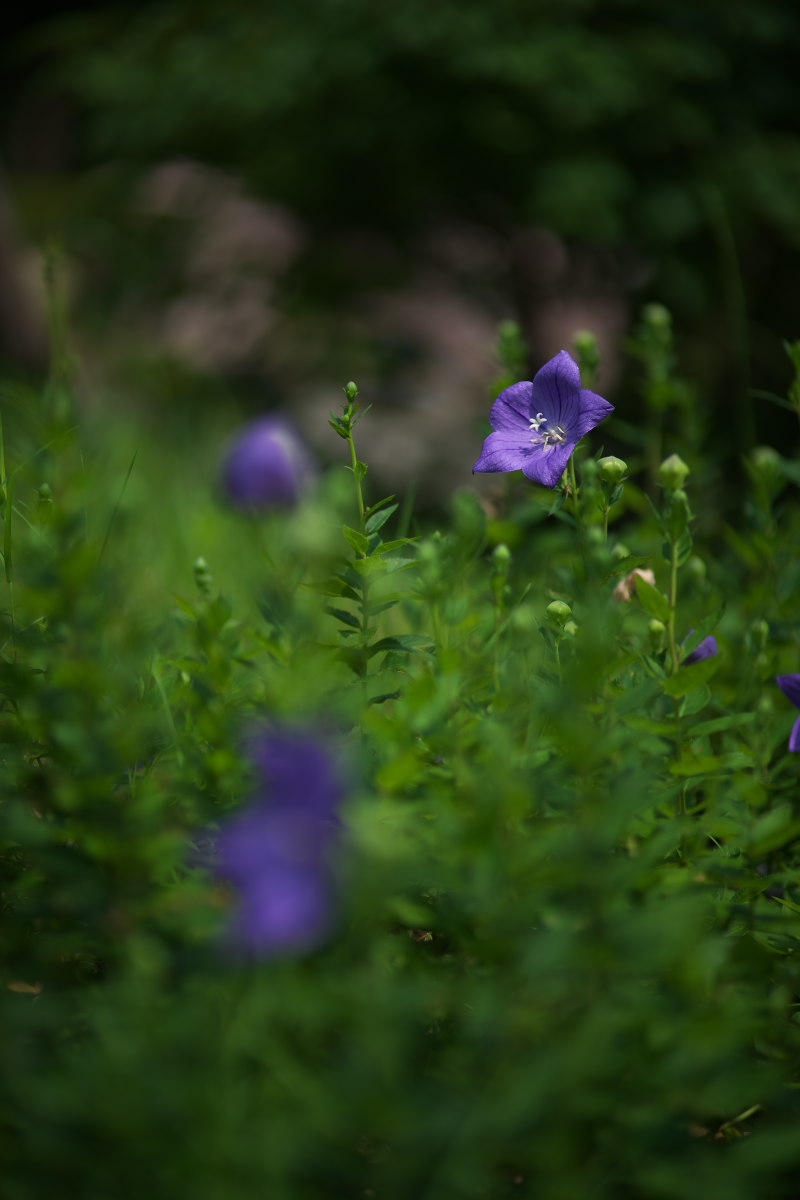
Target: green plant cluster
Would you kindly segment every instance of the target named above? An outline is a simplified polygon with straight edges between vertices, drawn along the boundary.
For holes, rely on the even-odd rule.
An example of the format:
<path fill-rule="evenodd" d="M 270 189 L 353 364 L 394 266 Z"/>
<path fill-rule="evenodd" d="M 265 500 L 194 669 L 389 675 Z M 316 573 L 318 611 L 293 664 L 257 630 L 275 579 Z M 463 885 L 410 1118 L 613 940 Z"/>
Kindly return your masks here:
<path fill-rule="evenodd" d="M 4 1197 L 25 1200 L 57 1192 L 84 1198 L 273 1196 L 287 1200 L 451 1198 L 790 1200 L 796 1194 L 800 1076 L 800 829 L 797 758 L 786 747 L 796 713 L 773 679 L 800 670 L 799 463 L 763 446 L 750 454 L 744 524 L 702 532 L 697 445 L 666 430 L 664 395 L 682 405 L 683 388 L 653 391 L 644 376 L 642 407 L 666 454 L 651 485 L 646 444 L 622 461 L 582 442 L 574 476 L 553 493 L 510 477 L 489 510 L 471 489 L 457 492 L 437 528 L 418 528 L 408 503 L 371 499 L 355 442 L 360 411 L 355 384 L 330 422 L 350 454 L 295 511 L 254 517 L 223 511 L 187 461 L 172 463 L 189 492 L 184 507 L 135 484 L 151 446 L 114 477 L 113 429 L 79 421 L 64 380 L 45 389 L 26 421 L 7 420 L 2 451 L 4 596 L 0 624 L 0 732 L 3 1087 L 0 1110 Z M 214 833 L 250 793 L 243 739 L 274 721 L 324 725 L 354 765 L 335 860 L 338 904 L 333 935 L 314 953 L 243 962 L 226 952 L 225 927 L 238 898 L 212 869 Z M 172 525 L 190 522 L 197 545 L 182 567 L 183 593 L 157 588 Z M 713 633 L 719 652 L 687 665 L 683 660 Z M 584 336 L 578 349 L 588 380 L 596 349 Z"/>

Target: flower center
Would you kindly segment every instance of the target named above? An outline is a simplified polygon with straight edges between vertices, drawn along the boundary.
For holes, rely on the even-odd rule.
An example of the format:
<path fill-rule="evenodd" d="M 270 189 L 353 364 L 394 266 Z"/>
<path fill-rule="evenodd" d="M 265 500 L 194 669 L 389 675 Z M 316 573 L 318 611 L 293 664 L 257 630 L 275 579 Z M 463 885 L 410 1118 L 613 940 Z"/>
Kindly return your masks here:
<path fill-rule="evenodd" d="M 531 439 L 533 444 L 545 448 L 553 445 L 564 444 L 567 439 L 567 431 L 559 425 L 554 425 L 548 429 L 541 428 L 550 424 L 548 418 L 544 417 L 542 413 L 537 413 L 535 417 L 529 418 L 531 431 L 537 435 Z"/>

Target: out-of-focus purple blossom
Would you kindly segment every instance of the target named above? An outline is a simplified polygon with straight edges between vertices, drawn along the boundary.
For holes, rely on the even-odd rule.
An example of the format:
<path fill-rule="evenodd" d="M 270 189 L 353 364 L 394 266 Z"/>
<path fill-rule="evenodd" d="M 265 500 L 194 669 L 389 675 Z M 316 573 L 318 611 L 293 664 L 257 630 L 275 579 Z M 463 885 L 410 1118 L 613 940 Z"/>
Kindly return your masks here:
<path fill-rule="evenodd" d="M 490 420 L 494 432 L 486 439 L 480 456 L 474 465 L 473 472 L 508 472 L 521 469 L 530 480 L 551 488 L 556 486 L 575 447 L 582 437 L 613 412 L 613 406 L 594 392 L 582 388 L 579 367 L 569 353 L 563 350 L 539 370 L 532 381 L 519 382 L 501 392 L 491 409 Z"/>
<path fill-rule="evenodd" d="M 681 664 L 684 666 L 692 664 L 717 655 L 718 651 L 718 647 L 717 642 L 714 636 L 708 636 L 700 642 L 696 648 L 688 654 Z"/>
<path fill-rule="evenodd" d="M 319 945 L 330 932 L 337 903 L 329 856 L 338 828 L 338 807 L 345 793 L 339 764 L 329 747 L 317 736 L 301 729 L 272 731 L 251 740 L 249 751 L 257 776 L 255 794 L 249 805 L 229 819 L 216 840 L 216 874 L 233 884 L 238 893 L 238 905 L 228 930 L 228 941 L 235 950 L 262 957 L 304 952 Z"/>
<path fill-rule="evenodd" d="M 231 443 L 223 465 L 222 479 L 225 495 L 235 506 L 250 511 L 263 511 L 275 507 L 292 507 L 307 489 L 313 477 L 312 464 L 306 448 L 290 424 L 278 417 L 264 417 L 245 426 Z"/>
<path fill-rule="evenodd" d="M 777 684 L 796 707 L 800 708 L 800 674 L 788 674 L 776 677 Z M 800 752 L 800 717 L 798 717 L 792 729 L 789 741 L 789 751 Z"/>

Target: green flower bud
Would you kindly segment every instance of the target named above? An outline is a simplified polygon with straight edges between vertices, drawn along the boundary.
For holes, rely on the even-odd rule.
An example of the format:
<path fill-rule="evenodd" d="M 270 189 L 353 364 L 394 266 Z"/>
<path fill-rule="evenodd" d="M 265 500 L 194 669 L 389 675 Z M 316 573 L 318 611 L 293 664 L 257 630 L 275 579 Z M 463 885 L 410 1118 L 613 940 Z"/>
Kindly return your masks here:
<path fill-rule="evenodd" d="M 655 329 L 667 329 L 671 327 L 672 319 L 670 311 L 663 305 L 656 302 L 646 304 L 642 311 L 642 318 L 645 324 Z"/>
<path fill-rule="evenodd" d="M 520 632 L 527 633 L 536 629 L 537 625 L 535 609 L 531 604 L 521 604 L 514 612 L 511 619 L 512 626 Z"/>
<path fill-rule="evenodd" d="M 598 460 L 597 464 L 601 481 L 613 486 L 619 483 L 626 477 L 628 470 L 627 464 L 622 460 L 614 456 L 607 456 Z"/>
<path fill-rule="evenodd" d="M 699 586 L 705 582 L 707 574 L 707 570 L 706 565 L 702 558 L 696 555 L 692 555 L 687 561 L 684 568 L 686 576 L 690 581 Z"/>
<path fill-rule="evenodd" d="M 563 627 L 563 631 L 566 636 L 573 637 L 576 635 L 578 628 L 574 620 L 568 620 Z"/>
<path fill-rule="evenodd" d="M 589 386 L 593 384 L 600 361 L 600 355 L 596 336 L 589 331 L 579 330 L 573 336 L 573 343 L 584 386 Z"/>
<path fill-rule="evenodd" d="M 344 393 L 348 401 L 352 403 L 358 397 L 359 391 L 357 384 L 351 380 L 344 387 Z"/>
<path fill-rule="evenodd" d="M 559 600 L 555 600 L 548 605 L 545 611 L 548 619 L 554 624 L 563 629 L 566 624 L 572 617 L 572 611 L 569 605 L 564 602 Z"/>
<path fill-rule="evenodd" d="M 658 474 L 660 485 L 667 489 L 676 490 L 681 488 L 689 474 L 689 466 L 676 454 L 672 454 L 662 462 Z"/>
<path fill-rule="evenodd" d="M 752 451 L 747 462 L 748 471 L 756 483 L 760 483 L 770 492 L 777 494 L 787 484 L 787 478 L 784 471 L 781 457 L 775 449 L 769 446 L 757 446 Z"/>
<path fill-rule="evenodd" d="M 612 548 L 611 553 L 612 558 L 617 561 L 630 557 L 630 549 L 622 543 L 617 542 Z"/>
<path fill-rule="evenodd" d="M 573 344 L 577 354 L 580 356 L 590 356 L 594 355 L 599 357 L 598 344 L 595 334 L 587 330 L 578 330 L 573 335 Z"/>
<path fill-rule="evenodd" d="M 746 640 L 747 649 L 752 654 L 760 654 L 765 650 L 770 631 L 768 623 L 762 618 L 756 618 L 752 623 L 748 632 Z"/>
<path fill-rule="evenodd" d="M 193 569 L 196 587 L 202 596 L 209 596 L 213 582 L 213 578 L 209 570 L 207 562 L 201 555 L 195 561 L 193 565 Z"/>
<path fill-rule="evenodd" d="M 492 558 L 497 567 L 507 570 L 512 558 L 511 552 L 508 546 L 504 543 L 499 543 L 494 549 L 492 553 Z"/>

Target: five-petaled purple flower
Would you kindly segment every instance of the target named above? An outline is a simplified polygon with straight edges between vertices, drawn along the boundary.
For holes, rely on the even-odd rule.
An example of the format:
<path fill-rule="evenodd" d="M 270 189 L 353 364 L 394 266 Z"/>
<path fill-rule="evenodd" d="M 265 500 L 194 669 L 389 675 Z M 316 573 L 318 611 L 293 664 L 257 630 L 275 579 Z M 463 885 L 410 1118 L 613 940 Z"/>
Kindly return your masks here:
<path fill-rule="evenodd" d="M 285 729 L 270 732 L 254 739 L 248 749 L 257 775 L 256 795 L 248 807 L 230 819 L 219 835 L 216 850 L 216 873 L 233 884 L 238 892 L 238 906 L 227 934 L 232 948 L 256 956 L 267 957 L 308 951 L 321 944 L 331 929 L 335 907 L 335 891 L 329 856 L 339 826 L 337 811 L 344 794 L 340 765 L 321 737 L 305 730 Z"/>
<path fill-rule="evenodd" d="M 613 406 L 594 392 L 582 388 L 578 365 L 568 352 L 562 350 L 536 373 L 534 380 L 517 383 L 501 392 L 492 406 L 490 421 L 494 430 L 486 439 L 480 456 L 473 468 L 473 472 L 508 472 L 521 469 L 528 479 L 552 488 L 556 486 L 577 443 L 613 411 Z"/>
<path fill-rule="evenodd" d="M 776 677 L 776 682 L 784 693 L 796 707 L 800 708 L 800 674 L 789 674 Z M 793 726 L 789 741 L 789 751 L 800 752 L 800 716 Z"/>
<path fill-rule="evenodd" d="M 688 654 L 681 664 L 684 666 L 692 664 L 717 655 L 718 651 L 717 639 L 713 636 L 708 636 L 701 641 L 695 649 Z"/>
<path fill-rule="evenodd" d="M 222 480 L 224 490 L 229 500 L 238 507 L 250 511 L 261 511 L 276 507 L 290 507 L 297 502 L 310 483 L 313 474 L 311 462 L 304 445 L 290 424 L 278 417 L 264 417 L 248 424 L 240 432 L 230 446 L 224 462 Z"/>

